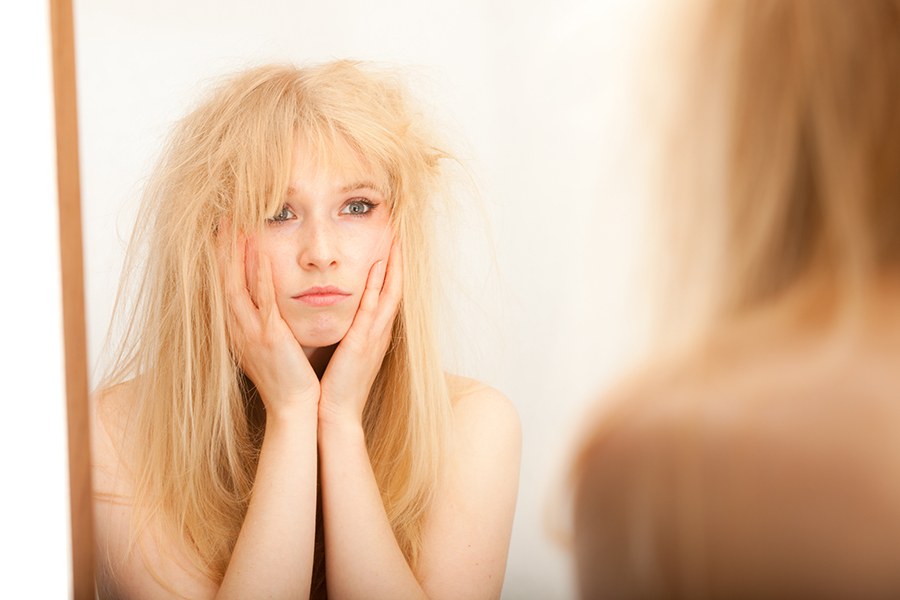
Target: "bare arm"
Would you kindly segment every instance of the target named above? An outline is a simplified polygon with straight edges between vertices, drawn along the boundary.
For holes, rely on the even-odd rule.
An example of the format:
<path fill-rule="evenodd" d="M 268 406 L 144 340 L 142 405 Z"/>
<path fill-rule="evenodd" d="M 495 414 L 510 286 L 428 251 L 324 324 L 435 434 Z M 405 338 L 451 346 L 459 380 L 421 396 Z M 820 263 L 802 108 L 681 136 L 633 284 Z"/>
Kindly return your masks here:
<path fill-rule="evenodd" d="M 456 402 L 452 455 L 447 480 L 430 515 L 419 573 L 413 573 L 398 546 L 387 517 L 366 450 L 361 417 L 371 380 L 360 381 L 355 387 L 347 385 L 352 378 L 341 371 L 343 359 L 356 366 L 355 373 L 370 372 L 358 366 L 371 358 L 373 346 L 382 352 L 375 357 L 380 364 L 399 297 L 400 278 L 399 255 L 395 247 L 383 286 L 373 280 L 350 332 L 371 331 L 357 353 L 340 355 L 351 335 L 341 342 L 323 379 L 319 416 L 319 437 L 327 576 L 329 596 L 338 599 L 463 598 L 495 598 L 499 596 L 505 569 L 518 484 L 520 453 L 520 427 L 517 414 L 506 397 L 484 386 L 472 389 Z M 364 358 L 362 348 L 371 349 Z"/>
<path fill-rule="evenodd" d="M 458 401 L 455 410 L 455 427 L 452 459 L 446 483 L 439 493 L 429 519 L 418 580 L 411 571 L 398 547 L 387 518 L 368 458 L 360 425 L 340 422 L 320 423 L 320 439 L 329 593 L 337 598 L 453 598 L 499 598 L 504 575 L 517 493 L 520 456 L 520 427 L 515 409 L 503 395 L 489 388 L 483 388 Z"/>
<path fill-rule="evenodd" d="M 521 453 L 521 427 L 515 407 L 504 395 L 489 387 L 476 383 L 456 401 L 454 408 L 455 425 L 451 466 L 445 488 L 440 491 L 426 534 L 422 568 L 423 586 L 430 598 L 499 598 L 505 572 L 518 488 Z"/>
<path fill-rule="evenodd" d="M 170 540 L 155 538 L 146 528 L 137 547 L 130 542 L 131 510 L 130 504 L 98 501 L 98 532 L 103 578 L 115 598 L 303 598 L 309 595 L 314 543 L 316 491 L 316 435 L 318 382 L 303 352 L 275 307 L 270 265 L 265 255 L 260 255 L 258 298 L 250 299 L 244 275 L 244 243 L 238 243 L 230 256 L 221 257 L 233 316 L 229 329 L 233 342 L 241 348 L 242 367 L 256 385 L 267 408 L 266 428 L 250 503 L 221 586 L 195 570 Z M 96 449 L 106 476 L 100 483 L 128 500 L 131 489 L 110 443 Z"/>
<path fill-rule="evenodd" d="M 113 481 L 110 475 L 120 470 L 108 448 L 106 460 L 95 451 L 95 478 L 97 491 L 117 491 L 115 499 L 99 499 L 95 501 L 96 530 L 101 587 L 106 588 L 110 597 L 120 599 L 231 598 L 251 598 L 271 593 L 276 597 L 304 597 L 309 593 L 315 510 L 315 427 L 313 414 L 312 425 L 287 423 L 268 423 L 250 506 L 221 588 L 213 581 L 192 567 L 187 558 L 177 551 L 173 540 L 157 538 L 145 530 L 136 546 L 131 544 L 131 484 L 118 472 L 119 481 Z M 154 577 L 153 572 L 163 581 L 164 585 Z"/>

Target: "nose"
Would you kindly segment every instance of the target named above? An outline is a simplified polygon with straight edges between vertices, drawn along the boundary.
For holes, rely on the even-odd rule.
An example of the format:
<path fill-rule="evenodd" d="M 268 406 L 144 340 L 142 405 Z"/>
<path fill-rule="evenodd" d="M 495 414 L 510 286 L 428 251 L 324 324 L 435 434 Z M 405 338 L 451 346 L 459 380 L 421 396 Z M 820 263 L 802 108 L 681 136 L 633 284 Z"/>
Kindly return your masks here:
<path fill-rule="evenodd" d="M 330 223 L 328 219 L 319 217 L 306 219 L 303 227 L 298 228 L 298 251 L 297 260 L 299 265 L 305 269 L 312 269 L 325 270 L 337 264 L 338 253 L 338 242 L 334 224 Z"/>

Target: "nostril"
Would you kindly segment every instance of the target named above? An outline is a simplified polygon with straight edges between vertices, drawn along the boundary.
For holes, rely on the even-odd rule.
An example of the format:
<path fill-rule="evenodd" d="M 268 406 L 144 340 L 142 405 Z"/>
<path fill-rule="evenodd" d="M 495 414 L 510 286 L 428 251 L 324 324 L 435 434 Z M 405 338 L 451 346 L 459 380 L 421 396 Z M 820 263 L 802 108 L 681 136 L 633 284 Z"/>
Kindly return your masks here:
<path fill-rule="evenodd" d="M 338 255 L 332 239 L 326 232 L 310 228 L 299 242 L 298 262 L 306 268 L 322 268 L 331 267 L 337 264 Z"/>

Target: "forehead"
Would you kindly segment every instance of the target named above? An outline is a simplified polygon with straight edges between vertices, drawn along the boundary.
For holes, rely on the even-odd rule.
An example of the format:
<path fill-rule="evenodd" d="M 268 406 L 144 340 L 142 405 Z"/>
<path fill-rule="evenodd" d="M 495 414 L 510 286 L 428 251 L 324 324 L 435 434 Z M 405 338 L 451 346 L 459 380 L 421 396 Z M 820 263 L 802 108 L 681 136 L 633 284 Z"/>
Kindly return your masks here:
<path fill-rule="evenodd" d="M 363 157 L 359 151 L 345 139 L 339 139 L 325 143 L 315 144 L 303 136 L 298 136 L 295 142 L 291 162 L 291 171 L 288 183 L 289 191 L 301 189 L 314 182 L 336 189 L 367 187 L 373 188 L 386 197 L 389 197 L 389 179 L 385 168 L 381 165 L 374 165 Z"/>

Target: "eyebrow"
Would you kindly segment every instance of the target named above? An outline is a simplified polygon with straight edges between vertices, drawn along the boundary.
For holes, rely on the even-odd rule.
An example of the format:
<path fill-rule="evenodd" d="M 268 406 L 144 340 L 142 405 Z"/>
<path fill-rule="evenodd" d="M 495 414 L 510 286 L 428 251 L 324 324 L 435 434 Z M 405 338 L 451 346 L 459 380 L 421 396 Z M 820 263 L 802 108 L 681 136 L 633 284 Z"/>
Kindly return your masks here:
<path fill-rule="evenodd" d="M 340 189 L 341 193 L 346 193 L 361 189 L 371 189 L 383 195 L 386 195 L 384 190 L 381 187 L 370 181 L 358 181 L 344 186 Z"/>
<path fill-rule="evenodd" d="M 338 191 L 342 194 L 362 189 L 371 189 L 386 197 L 388 193 L 382 187 L 377 185 L 371 181 L 365 180 L 363 181 L 354 182 L 340 187 Z M 287 190 L 288 195 L 292 195 L 296 193 L 297 189 L 290 185 Z"/>

